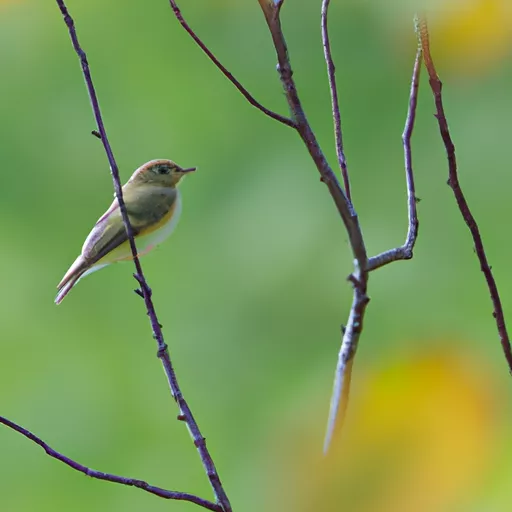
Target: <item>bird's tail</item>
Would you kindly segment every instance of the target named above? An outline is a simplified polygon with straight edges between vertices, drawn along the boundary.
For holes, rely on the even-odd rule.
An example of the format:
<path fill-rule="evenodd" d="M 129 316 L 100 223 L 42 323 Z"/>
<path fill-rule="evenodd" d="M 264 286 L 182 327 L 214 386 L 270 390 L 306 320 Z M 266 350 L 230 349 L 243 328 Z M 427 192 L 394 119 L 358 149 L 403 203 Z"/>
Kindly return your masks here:
<path fill-rule="evenodd" d="M 73 287 L 80 279 L 85 273 L 87 268 L 87 264 L 82 256 L 80 255 L 71 266 L 57 287 L 58 291 L 57 295 L 55 299 L 55 304 L 60 304 L 65 297 Z"/>
<path fill-rule="evenodd" d="M 65 297 L 82 276 L 82 274 L 80 274 L 75 276 L 68 281 L 62 286 L 58 288 L 58 292 L 55 299 L 55 304 L 60 304 Z"/>

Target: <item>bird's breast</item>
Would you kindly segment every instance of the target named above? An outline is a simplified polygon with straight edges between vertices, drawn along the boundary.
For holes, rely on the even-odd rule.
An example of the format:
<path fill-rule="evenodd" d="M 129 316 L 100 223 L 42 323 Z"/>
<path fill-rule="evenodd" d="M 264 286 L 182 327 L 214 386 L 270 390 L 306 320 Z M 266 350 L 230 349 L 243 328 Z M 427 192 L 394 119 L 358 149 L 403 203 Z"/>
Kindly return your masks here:
<path fill-rule="evenodd" d="M 144 252 L 159 244 L 172 233 L 180 217 L 182 207 L 180 193 L 177 191 L 176 197 L 166 214 L 162 216 L 159 220 L 144 230 L 136 237 L 137 245 L 139 252 Z"/>

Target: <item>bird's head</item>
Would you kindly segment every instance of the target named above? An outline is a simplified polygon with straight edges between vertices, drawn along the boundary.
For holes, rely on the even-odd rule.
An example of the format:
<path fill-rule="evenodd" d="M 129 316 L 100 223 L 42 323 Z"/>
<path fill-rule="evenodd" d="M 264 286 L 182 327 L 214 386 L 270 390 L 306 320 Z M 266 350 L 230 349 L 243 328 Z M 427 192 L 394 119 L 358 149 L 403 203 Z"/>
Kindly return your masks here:
<path fill-rule="evenodd" d="M 158 159 L 160 160 L 153 160 L 144 164 L 136 170 L 130 179 L 130 182 L 156 184 L 166 187 L 175 187 L 178 183 L 187 173 L 195 171 L 195 168 L 182 168 L 174 162 L 170 160 Z"/>

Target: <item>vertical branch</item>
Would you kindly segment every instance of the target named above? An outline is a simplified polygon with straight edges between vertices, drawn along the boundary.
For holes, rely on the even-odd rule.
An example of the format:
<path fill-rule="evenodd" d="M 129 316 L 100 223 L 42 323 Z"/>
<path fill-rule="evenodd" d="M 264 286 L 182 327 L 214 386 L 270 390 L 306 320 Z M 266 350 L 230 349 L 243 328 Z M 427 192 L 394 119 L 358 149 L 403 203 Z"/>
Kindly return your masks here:
<path fill-rule="evenodd" d="M 334 62 L 332 57 L 328 27 L 328 9 L 330 4 L 330 0 L 323 0 L 322 4 L 321 17 L 322 40 L 324 49 L 324 55 L 327 66 L 328 78 L 331 97 L 336 149 L 339 166 L 341 171 L 346 195 L 349 201 L 351 201 L 351 196 L 350 183 L 345 154 L 344 154 L 342 133 L 340 112 L 337 88 Z"/>
<path fill-rule="evenodd" d="M 470 208 L 460 185 L 454 144 L 450 133 L 442 99 L 442 83 L 438 76 L 431 54 L 427 20 L 423 15 L 416 18 L 418 38 L 423 50 L 423 55 L 425 66 L 429 75 L 429 82 L 434 98 L 439 129 L 446 151 L 448 163 L 448 184 L 452 190 L 463 218 L 470 231 L 473 241 L 475 250 L 490 293 L 492 303 L 494 308 L 493 315 L 495 319 L 502 347 L 510 372 L 512 372 L 512 350 L 506 326 L 501 300 L 493 274 L 487 258 L 479 228 Z"/>
<path fill-rule="evenodd" d="M 421 49 L 418 49 L 415 60 L 411 82 L 410 97 L 404 130 L 402 138 L 403 142 L 408 202 L 408 216 L 409 224 L 407 236 L 403 246 L 392 249 L 369 259 L 368 266 L 368 272 L 387 264 L 402 259 L 412 259 L 413 250 L 417 237 L 419 224 L 417 214 L 414 177 L 412 163 L 411 140 L 415 123 L 421 59 Z M 335 436 L 341 429 L 348 404 L 351 377 L 353 362 L 353 356 L 357 342 L 350 338 L 350 333 L 354 331 L 356 325 L 361 329 L 362 315 L 354 316 L 368 300 L 365 296 L 357 297 L 357 286 L 348 326 L 345 331 L 336 369 L 324 447 L 326 453 Z M 355 326 L 350 329 L 351 325 Z"/>
<path fill-rule="evenodd" d="M 408 218 L 409 224 L 406 239 L 403 246 L 408 258 L 412 258 L 413 254 L 413 249 L 418 235 L 419 223 L 417 213 L 417 201 L 412 161 L 411 139 L 415 123 L 421 66 L 422 50 L 418 47 L 415 59 L 412 76 L 408 110 L 404 130 L 402 136 L 404 150 L 408 211 Z"/>
<path fill-rule="evenodd" d="M 215 495 L 216 500 L 225 512 L 231 512 L 231 507 L 208 449 L 204 438 L 181 391 L 163 334 L 153 303 L 151 290 L 146 280 L 139 260 L 132 229 L 124 201 L 118 168 L 110 145 L 107 136 L 102 118 L 98 100 L 92 80 L 87 57 L 78 40 L 74 23 L 63 0 L 56 0 L 68 29 L 72 41 L 73 47 L 79 58 L 100 136 L 109 162 L 115 191 L 128 237 L 136 271 L 134 276 L 140 285 L 140 293 L 144 300 L 154 337 L 158 346 L 158 356 L 162 362 L 173 397 L 177 403 L 180 411 L 179 419 L 185 422 L 202 461 L 203 466 Z"/>

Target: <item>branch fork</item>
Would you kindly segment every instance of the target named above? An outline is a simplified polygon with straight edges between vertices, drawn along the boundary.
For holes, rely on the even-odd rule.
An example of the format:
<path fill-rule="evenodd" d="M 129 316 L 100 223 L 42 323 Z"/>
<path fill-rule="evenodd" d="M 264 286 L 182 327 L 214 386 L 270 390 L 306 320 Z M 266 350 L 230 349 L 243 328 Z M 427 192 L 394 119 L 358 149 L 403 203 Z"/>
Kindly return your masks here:
<path fill-rule="evenodd" d="M 367 294 L 369 272 L 394 261 L 411 258 L 418 231 L 418 224 L 410 144 L 416 114 L 420 53 L 416 57 L 408 112 L 403 140 L 405 153 L 409 227 L 405 244 L 371 258 L 367 254 L 363 236 L 357 214 L 352 203 L 349 176 L 343 145 L 341 120 L 335 74 L 328 31 L 328 11 L 330 0 L 322 0 L 321 19 L 322 37 L 332 104 L 332 110 L 337 157 L 344 185 L 343 187 L 327 161 L 302 106 L 294 79 L 286 41 L 281 26 L 281 11 L 285 0 L 258 0 L 271 35 L 278 63 L 277 68 L 290 112 L 290 118 L 283 119 L 257 102 L 240 83 L 220 62 L 206 46 L 185 19 L 175 0 L 168 0 L 179 22 L 196 43 L 219 69 L 248 100 L 253 105 L 267 115 L 296 130 L 304 143 L 320 175 L 320 179 L 327 187 L 347 231 L 350 245 L 354 258 L 354 270 L 349 279 L 353 285 L 353 301 L 346 326 L 342 330 L 342 341 L 336 369 L 324 451 L 328 450 L 335 430 L 341 425 L 348 398 L 351 370 L 358 343 L 369 298 Z"/>

